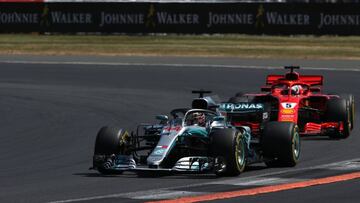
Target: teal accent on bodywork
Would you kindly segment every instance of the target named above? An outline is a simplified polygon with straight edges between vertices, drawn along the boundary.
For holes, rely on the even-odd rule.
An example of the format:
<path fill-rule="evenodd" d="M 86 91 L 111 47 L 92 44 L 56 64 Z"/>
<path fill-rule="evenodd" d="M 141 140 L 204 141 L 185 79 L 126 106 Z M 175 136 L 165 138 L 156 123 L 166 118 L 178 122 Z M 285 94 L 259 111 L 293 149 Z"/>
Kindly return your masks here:
<path fill-rule="evenodd" d="M 223 116 L 215 116 L 213 119 L 213 121 L 217 121 L 221 122 L 225 121 L 225 117 Z"/>
<path fill-rule="evenodd" d="M 192 127 L 188 127 L 186 130 L 181 136 L 194 135 L 198 135 L 204 137 L 208 137 L 208 132 L 205 127 L 195 126 L 190 126 Z"/>
<path fill-rule="evenodd" d="M 244 129 L 243 134 L 247 147 L 248 151 L 250 151 L 250 147 L 251 135 L 251 129 L 249 127 L 245 126 L 241 127 Z"/>

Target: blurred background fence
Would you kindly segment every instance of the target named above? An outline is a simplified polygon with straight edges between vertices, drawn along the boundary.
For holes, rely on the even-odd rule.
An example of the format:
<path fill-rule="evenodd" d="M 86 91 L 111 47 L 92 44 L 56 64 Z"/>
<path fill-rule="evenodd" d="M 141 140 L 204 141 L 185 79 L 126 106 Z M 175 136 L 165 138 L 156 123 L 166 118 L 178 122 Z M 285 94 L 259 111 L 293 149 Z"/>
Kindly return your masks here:
<path fill-rule="evenodd" d="M 307 0 L 303 1 L 295 0 L 262 1 L 216 0 L 185 0 L 181 1 L 161 0 L 154 1 L 150 0 L 135 1 L 131 0 L 116 1 L 98 0 L 74 0 L 70 1 L 64 0 L 47 0 L 43 1 L 35 0 L 0 0 L 0 33 L 27 33 L 31 32 L 48 33 L 63 33 L 72 34 L 83 33 L 106 34 L 138 34 L 161 33 L 196 34 L 232 33 L 250 34 L 287 35 L 360 35 L 360 5 L 357 0 L 340 0 L 336 1 L 332 0 Z"/>

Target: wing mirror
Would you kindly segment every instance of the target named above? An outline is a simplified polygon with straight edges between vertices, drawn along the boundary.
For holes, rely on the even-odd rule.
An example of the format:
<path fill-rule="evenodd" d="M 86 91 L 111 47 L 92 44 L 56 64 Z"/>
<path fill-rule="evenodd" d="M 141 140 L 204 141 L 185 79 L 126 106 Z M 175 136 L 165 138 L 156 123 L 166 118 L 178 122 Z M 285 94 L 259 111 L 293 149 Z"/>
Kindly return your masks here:
<path fill-rule="evenodd" d="M 225 126 L 225 117 L 223 116 L 215 116 L 213 119 L 212 124 L 211 122 L 211 126 L 212 128 L 216 127 L 214 128 L 219 128 L 220 126 L 220 128 Z"/>
<path fill-rule="evenodd" d="M 226 121 L 225 120 L 225 117 L 223 116 L 215 116 L 213 119 L 213 121 L 222 122 Z"/>
<path fill-rule="evenodd" d="M 318 93 L 322 91 L 321 90 L 319 87 L 311 87 L 310 90 L 310 92 L 314 93 Z"/>
<path fill-rule="evenodd" d="M 169 119 L 167 115 L 158 115 L 157 114 L 156 119 L 160 121 L 160 124 L 166 124 L 167 123 Z"/>
<path fill-rule="evenodd" d="M 270 92 L 271 91 L 271 87 L 266 86 L 262 86 L 264 87 L 261 87 L 261 91 L 264 92 Z"/>

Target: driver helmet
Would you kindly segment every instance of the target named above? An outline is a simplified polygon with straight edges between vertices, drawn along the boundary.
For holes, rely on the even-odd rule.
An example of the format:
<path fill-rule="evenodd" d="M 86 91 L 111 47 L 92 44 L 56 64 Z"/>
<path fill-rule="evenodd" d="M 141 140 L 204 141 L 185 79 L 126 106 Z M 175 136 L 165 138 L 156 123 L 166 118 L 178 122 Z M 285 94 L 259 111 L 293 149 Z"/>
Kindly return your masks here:
<path fill-rule="evenodd" d="M 202 126 L 204 127 L 206 123 L 205 118 L 205 114 L 200 112 L 195 112 L 193 115 L 193 125 L 197 125 Z"/>
<path fill-rule="evenodd" d="M 291 94 L 296 95 L 300 95 L 302 93 L 303 89 L 301 85 L 295 85 L 291 87 Z"/>

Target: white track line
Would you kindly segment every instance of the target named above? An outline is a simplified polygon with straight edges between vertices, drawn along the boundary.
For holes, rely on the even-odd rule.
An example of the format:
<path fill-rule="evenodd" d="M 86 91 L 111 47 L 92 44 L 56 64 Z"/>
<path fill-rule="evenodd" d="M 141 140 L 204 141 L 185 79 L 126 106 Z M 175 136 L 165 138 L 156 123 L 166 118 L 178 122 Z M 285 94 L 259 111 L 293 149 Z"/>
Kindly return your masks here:
<path fill-rule="evenodd" d="M 146 196 L 153 197 L 150 195 L 158 195 L 165 191 L 165 195 L 169 196 L 174 195 L 179 195 L 186 196 L 186 193 L 193 193 L 186 191 L 180 191 L 178 194 L 177 191 L 170 191 L 177 189 L 185 189 L 191 187 L 199 187 L 209 185 L 218 184 L 241 185 L 244 183 L 256 180 L 256 184 L 258 185 L 261 183 L 261 179 L 268 184 L 270 178 L 265 176 L 270 176 L 283 174 L 291 172 L 303 171 L 317 169 L 350 170 L 360 170 L 360 162 L 359 158 L 355 159 L 348 160 L 315 166 L 303 168 L 294 169 L 290 169 L 276 172 L 266 173 L 258 175 L 246 177 L 242 177 L 234 178 L 226 180 L 222 180 L 204 183 L 185 185 L 187 186 L 177 186 L 164 188 L 153 190 L 147 190 L 135 192 L 123 193 L 95 196 L 55 201 L 48 202 L 51 203 L 63 203 L 78 202 L 96 200 L 114 198 L 128 198 L 135 199 L 136 197 L 140 197 L 145 198 Z M 291 179 L 278 179 L 280 180 L 275 180 L 275 184 L 278 181 L 283 181 L 287 182 Z"/>
<path fill-rule="evenodd" d="M 188 196 L 196 196 L 200 195 L 209 194 L 209 193 L 202 192 L 198 192 L 180 191 L 173 191 L 163 190 L 161 193 L 149 194 L 141 196 L 131 196 L 128 198 L 135 199 L 149 200 L 162 199 L 173 199 Z"/>
<path fill-rule="evenodd" d="M 218 68 L 241 69 L 264 69 L 268 70 L 279 69 L 283 68 L 280 66 L 256 66 L 236 65 L 214 64 L 187 64 L 165 63 L 131 63 L 109 62 L 96 62 L 74 61 L 38 61 L 6 60 L 0 60 L 0 63 L 11 64 L 30 64 L 65 65 L 92 65 L 97 66 L 95 65 L 110 66 L 137 66 L 158 67 L 189 68 Z M 314 70 L 337 71 L 360 72 L 360 68 L 331 68 L 309 67 L 302 67 L 303 69 L 310 70 Z"/>

